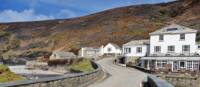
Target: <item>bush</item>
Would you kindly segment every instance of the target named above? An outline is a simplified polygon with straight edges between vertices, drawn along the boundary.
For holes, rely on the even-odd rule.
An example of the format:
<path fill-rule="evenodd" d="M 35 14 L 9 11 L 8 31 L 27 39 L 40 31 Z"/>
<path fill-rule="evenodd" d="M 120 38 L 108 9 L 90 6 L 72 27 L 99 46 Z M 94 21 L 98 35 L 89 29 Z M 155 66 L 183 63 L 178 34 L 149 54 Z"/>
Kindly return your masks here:
<path fill-rule="evenodd" d="M 4 72 L 10 71 L 8 67 L 2 64 L 0 64 L 0 71 L 1 73 Z"/>

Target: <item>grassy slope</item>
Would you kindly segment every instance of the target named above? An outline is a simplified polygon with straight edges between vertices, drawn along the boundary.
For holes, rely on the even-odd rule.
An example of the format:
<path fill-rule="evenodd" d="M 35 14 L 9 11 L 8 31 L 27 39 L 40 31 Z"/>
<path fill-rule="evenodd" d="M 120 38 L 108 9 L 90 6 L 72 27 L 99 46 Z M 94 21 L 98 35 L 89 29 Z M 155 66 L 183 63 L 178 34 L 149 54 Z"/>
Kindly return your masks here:
<path fill-rule="evenodd" d="M 62 50 L 70 51 L 71 50 L 76 51 L 82 46 L 99 46 L 106 43 L 111 42 L 121 45 L 131 40 L 142 39 L 149 39 L 149 33 L 162 27 L 168 24 L 173 22 L 197 29 L 200 29 L 200 6 L 199 0 L 193 0 L 189 0 L 189 2 L 186 0 L 186 2 L 181 1 L 162 4 L 130 6 L 113 9 L 94 14 L 78 18 L 69 19 L 61 20 L 43 21 L 37 22 L 30 22 L 14 23 L 0 24 L 0 29 L 11 34 L 12 36 L 16 36 L 17 40 L 20 41 L 19 45 L 20 45 L 19 49 L 23 55 L 29 54 L 32 50 L 37 51 L 49 51 L 57 49 Z M 200 35 L 197 35 L 198 39 L 200 38 Z M 12 53 L 12 51 L 5 51 Z M 192 3 L 191 1 L 196 1 Z M 1 42 L 1 37 L 0 40 Z"/>
<path fill-rule="evenodd" d="M 0 65 L 0 80 L 1 84 L 3 82 L 8 82 L 12 81 L 23 80 L 24 78 L 20 76 L 15 74 L 16 73 L 11 72 L 8 67 L 4 65 Z"/>
<path fill-rule="evenodd" d="M 89 59 L 80 59 L 76 60 L 73 64 L 69 66 L 70 68 L 71 69 L 77 71 L 86 72 L 90 72 L 94 70 L 94 69 Z"/>

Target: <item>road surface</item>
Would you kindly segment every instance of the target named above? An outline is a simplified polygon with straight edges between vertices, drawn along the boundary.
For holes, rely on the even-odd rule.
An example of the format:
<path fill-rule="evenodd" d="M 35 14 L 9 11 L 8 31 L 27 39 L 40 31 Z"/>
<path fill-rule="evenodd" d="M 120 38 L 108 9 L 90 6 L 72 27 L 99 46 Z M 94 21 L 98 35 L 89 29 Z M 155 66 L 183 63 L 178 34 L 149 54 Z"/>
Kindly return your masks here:
<path fill-rule="evenodd" d="M 97 82 L 93 84 L 89 85 L 89 87 L 140 87 L 140 83 L 145 79 L 147 78 L 147 74 L 144 73 L 138 70 L 131 68 L 127 67 L 123 67 L 118 65 L 113 64 L 113 59 L 111 58 L 106 58 L 104 59 L 103 59 L 97 62 L 98 63 L 99 63 L 106 73 L 107 72 L 109 74 L 108 78 L 105 79 L 105 80 Z"/>

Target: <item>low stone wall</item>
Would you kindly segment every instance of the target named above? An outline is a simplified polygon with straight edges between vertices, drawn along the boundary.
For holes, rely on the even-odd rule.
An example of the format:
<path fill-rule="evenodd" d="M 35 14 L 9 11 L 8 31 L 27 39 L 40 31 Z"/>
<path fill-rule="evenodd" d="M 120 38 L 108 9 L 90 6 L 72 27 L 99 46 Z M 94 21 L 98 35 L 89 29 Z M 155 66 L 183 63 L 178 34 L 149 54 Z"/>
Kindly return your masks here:
<path fill-rule="evenodd" d="M 174 76 L 164 76 L 163 78 L 177 87 L 200 87 L 200 85 L 198 81 L 200 81 L 195 77 L 188 77 Z"/>
<path fill-rule="evenodd" d="M 145 85 L 144 83 L 144 87 L 175 87 L 173 85 L 162 79 L 160 79 L 160 78 L 153 75 L 149 75 L 147 78 L 147 81 Z"/>
<path fill-rule="evenodd" d="M 131 67 L 141 71 L 147 73 L 153 73 L 153 71 L 149 70 L 148 70 L 145 68 L 144 68 L 137 66 L 131 65 L 127 65 L 127 67 Z"/>
<path fill-rule="evenodd" d="M 5 83 L 0 84 L 0 87 L 70 87 L 85 86 L 94 82 L 101 78 L 102 78 L 102 77 L 104 73 L 101 68 L 100 65 L 96 64 L 94 65 L 97 67 L 93 72 L 87 73 L 79 73 L 71 75 L 57 76 L 55 77 L 43 78 L 31 80 L 25 80 L 13 82 Z"/>

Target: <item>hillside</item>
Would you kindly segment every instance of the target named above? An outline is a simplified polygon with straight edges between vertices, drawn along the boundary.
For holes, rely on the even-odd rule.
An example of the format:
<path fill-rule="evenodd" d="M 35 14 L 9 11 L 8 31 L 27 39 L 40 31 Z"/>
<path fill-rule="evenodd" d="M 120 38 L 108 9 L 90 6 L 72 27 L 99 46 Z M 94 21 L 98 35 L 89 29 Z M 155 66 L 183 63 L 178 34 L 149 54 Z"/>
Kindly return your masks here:
<path fill-rule="evenodd" d="M 0 32 L 0 46 L 4 47 L 4 49 L 0 50 L 2 55 L 6 58 L 18 56 L 23 57 L 27 56 L 32 57 L 36 57 L 45 53 L 49 51 L 56 50 L 76 51 L 82 46 L 99 46 L 106 43 L 111 42 L 116 43 L 120 45 L 134 39 L 145 39 L 149 38 L 148 33 L 160 28 L 166 25 L 171 23 L 175 23 L 187 26 L 196 29 L 200 29 L 200 4 L 199 0 L 179 0 L 179 1 L 157 4 L 151 4 L 139 5 L 123 7 L 112 9 L 97 13 L 82 17 L 69 19 L 57 20 L 40 21 L 32 22 L 5 23 L 1 23 L 0 27 L 2 34 L 2 36 Z M 197 38 L 200 39 L 200 36 Z"/>

